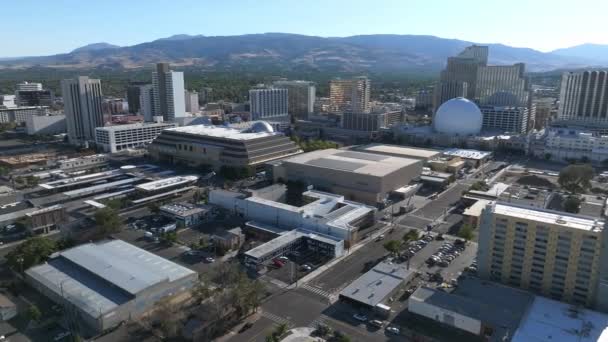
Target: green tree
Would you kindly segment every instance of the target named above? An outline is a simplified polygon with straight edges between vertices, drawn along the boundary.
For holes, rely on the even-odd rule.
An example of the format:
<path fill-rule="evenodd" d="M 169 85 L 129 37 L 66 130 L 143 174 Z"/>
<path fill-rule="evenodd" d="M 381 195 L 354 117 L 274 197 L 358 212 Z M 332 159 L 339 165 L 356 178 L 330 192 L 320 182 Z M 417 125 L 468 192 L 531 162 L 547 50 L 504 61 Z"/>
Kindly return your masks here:
<path fill-rule="evenodd" d="M 172 231 L 168 232 L 161 234 L 160 239 L 163 243 L 169 246 L 171 246 L 177 242 L 177 235 L 176 231 Z"/>
<path fill-rule="evenodd" d="M 458 235 L 459 237 L 468 241 L 472 240 L 473 238 L 473 229 L 471 225 L 467 224 L 463 224 L 460 229 L 458 233 Z"/>
<path fill-rule="evenodd" d="M 544 155 L 544 159 L 547 160 L 551 160 L 552 156 L 552 154 L 550 153 L 545 153 Z"/>
<path fill-rule="evenodd" d="M 31 175 L 30 175 L 26 177 L 26 181 L 29 187 L 30 186 L 37 186 L 39 182 L 39 178 Z"/>
<path fill-rule="evenodd" d="M 409 231 L 404 234 L 403 239 L 404 243 L 407 243 L 411 241 L 418 240 L 419 238 L 419 234 L 418 230 L 414 229 L 410 229 Z"/>
<path fill-rule="evenodd" d="M 595 173 L 593 167 L 588 164 L 574 164 L 566 167 L 561 170 L 559 174 L 558 181 L 561 187 L 569 191 L 574 192 L 581 192 L 591 187 L 591 181 L 593 178 Z"/>
<path fill-rule="evenodd" d="M 390 253 L 393 255 L 396 255 L 399 251 L 401 246 L 401 242 L 397 240 L 391 240 L 384 243 L 383 247 Z"/>
<path fill-rule="evenodd" d="M 41 263 L 47 260 L 50 255 L 57 250 L 57 245 L 55 241 L 44 237 L 32 237 L 19 245 L 6 255 L 7 263 L 12 269 L 19 271 L 23 271 L 33 266 Z"/>
<path fill-rule="evenodd" d="M 117 211 L 109 207 L 105 207 L 96 211 L 94 215 L 94 219 L 96 224 L 97 233 L 103 238 L 107 237 L 112 234 L 120 232 L 122 229 L 123 224 L 121 219 Z"/>
<path fill-rule="evenodd" d="M 471 185 L 470 190 L 477 191 L 485 191 L 489 188 L 486 182 L 482 181 L 478 181 Z"/>
<path fill-rule="evenodd" d="M 563 204 L 563 206 L 565 211 L 571 213 L 578 213 L 580 209 L 581 202 L 580 198 L 579 198 L 575 196 L 568 196 L 565 200 Z"/>
<path fill-rule="evenodd" d="M 38 322 L 41 320 L 42 316 L 42 314 L 40 310 L 36 305 L 33 304 L 29 306 L 26 312 L 26 314 L 27 318 L 31 321 Z"/>

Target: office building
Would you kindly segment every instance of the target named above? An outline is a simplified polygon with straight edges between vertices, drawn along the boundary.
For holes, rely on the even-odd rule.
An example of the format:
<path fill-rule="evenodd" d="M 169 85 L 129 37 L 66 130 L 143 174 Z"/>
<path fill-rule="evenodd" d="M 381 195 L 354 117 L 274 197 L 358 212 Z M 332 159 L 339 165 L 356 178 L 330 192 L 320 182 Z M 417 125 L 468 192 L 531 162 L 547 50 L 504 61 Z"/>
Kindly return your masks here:
<path fill-rule="evenodd" d="M 287 121 L 289 116 L 288 109 L 288 89 L 266 88 L 258 88 L 249 90 L 249 95 L 251 110 L 251 120 L 282 120 Z"/>
<path fill-rule="evenodd" d="M 143 116 L 145 122 L 152 122 L 154 115 L 154 90 L 152 84 L 147 84 L 139 87 L 139 114 Z"/>
<path fill-rule="evenodd" d="M 540 98 L 534 100 L 534 104 L 536 108 L 536 114 L 534 120 L 534 129 L 540 130 L 548 126 L 551 121 L 556 118 L 557 114 L 557 109 L 556 98 L 546 97 L 548 98 Z"/>
<path fill-rule="evenodd" d="M 274 82 L 274 88 L 288 89 L 288 112 L 291 117 L 297 120 L 299 119 L 306 120 L 310 114 L 312 114 L 314 110 L 314 105 L 316 97 L 316 89 L 313 82 L 303 81 L 285 81 L 278 81 Z"/>
<path fill-rule="evenodd" d="M 141 90 L 143 86 L 149 85 L 149 82 L 130 82 L 127 88 L 127 95 L 128 109 L 129 113 L 134 114 L 140 113 L 140 109 L 141 107 L 140 102 Z"/>
<path fill-rule="evenodd" d="M 197 92 L 185 91 L 184 95 L 185 97 L 185 106 L 186 112 L 193 113 L 197 113 L 200 111 L 199 100 L 199 96 Z"/>
<path fill-rule="evenodd" d="M 604 230 L 604 220 L 598 217 L 590 217 L 517 205 L 509 203 L 491 203 L 482 212 L 479 231 L 478 272 L 480 277 L 523 288 L 565 302 L 593 307 L 603 310 L 608 310 L 608 255 L 607 244 L 608 236 Z"/>
<path fill-rule="evenodd" d="M 27 135 L 49 135 L 62 134 L 67 132 L 66 118 L 65 115 L 31 115 L 27 117 L 26 121 Z"/>
<path fill-rule="evenodd" d="M 566 72 L 562 75 L 560 99 L 557 119 L 592 126 L 600 126 L 604 127 L 608 125 L 608 71 L 604 70 L 589 70 L 581 72 Z"/>
<path fill-rule="evenodd" d="M 272 160 L 296 154 L 301 152 L 298 146 L 282 133 L 276 133 L 270 125 L 264 122 L 258 122 L 249 129 L 241 130 L 218 126 L 204 125 L 196 125 L 165 129 L 149 146 L 148 151 L 153 159 L 165 162 L 195 166 L 210 165 L 219 170 L 222 166 L 237 167 L 257 166 Z"/>
<path fill-rule="evenodd" d="M 123 100 L 125 99 L 119 98 L 105 98 L 102 102 L 102 111 L 107 117 L 111 117 L 117 114 L 126 114 L 127 112 L 128 103 Z"/>
<path fill-rule="evenodd" d="M 345 80 L 337 79 L 331 80 L 329 85 L 330 89 L 330 111 L 335 112 L 339 112 L 350 111 L 358 113 L 368 113 L 370 110 L 370 104 L 371 82 L 367 77 L 361 76 L 353 79 Z"/>
<path fill-rule="evenodd" d="M 322 190 L 345 196 L 346 199 L 358 201 L 370 205 L 376 205 L 383 202 L 391 192 L 408 185 L 411 180 L 419 176 L 422 171 L 422 161 L 415 159 L 403 158 L 367 153 L 334 149 L 325 149 L 306 153 L 272 163 L 271 168 L 272 176 L 275 181 L 281 179 L 285 181 L 301 181 Z"/>
<path fill-rule="evenodd" d="M 483 121 L 482 128 L 488 130 L 499 131 L 502 133 L 519 133 L 523 134 L 527 133 L 530 125 L 529 115 L 529 111 L 527 107 L 510 107 L 488 106 L 480 106 L 480 109 L 483 116 Z"/>
<path fill-rule="evenodd" d="M 32 83 L 25 82 L 17 84 L 15 95 L 16 95 L 16 104 L 19 106 L 51 106 L 54 101 L 54 95 L 52 91 L 43 89 L 42 83 Z"/>
<path fill-rule="evenodd" d="M 439 82 L 436 87 L 436 108 L 448 100 L 459 97 L 464 97 L 475 102 L 480 105 L 499 106 L 528 106 L 529 94 L 529 87 L 528 80 L 524 77 L 525 65 L 521 63 L 508 66 L 498 66 L 488 65 L 488 47 L 472 45 L 456 56 L 448 58 L 447 66 L 441 73 Z"/>
<path fill-rule="evenodd" d="M 342 116 L 341 127 L 345 129 L 361 131 L 367 131 L 371 132 L 378 131 L 382 128 L 388 128 L 403 121 L 403 115 L 401 111 L 389 111 L 378 113 L 350 112 L 344 112 Z"/>
<path fill-rule="evenodd" d="M 177 118 L 186 117 L 184 90 L 184 81 L 183 72 L 170 71 L 168 63 L 158 63 L 155 70 L 152 74 L 153 96 L 153 116 L 162 116 L 165 121 L 172 122 Z"/>
<path fill-rule="evenodd" d="M 199 92 L 199 103 L 203 105 L 204 105 L 212 101 L 212 88 L 208 87 L 202 87 Z"/>
<path fill-rule="evenodd" d="M 102 109 L 102 96 L 101 83 L 99 79 L 91 79 L 85 76 L 80 76 L 75 79 L 62 80 L 62 93 L 64 104 L 64 110 L 66 117 L 68 138 L 71 145 L 85 145 L 95 140 L 95 128 L 104 126 L 104 121 Z"/>
<path fill-rule="evenodd" d="M 504 106 L 527 106 L 530 94 L 527 77 L 526 79 L 524 75 L 525 71 L 525 64 L 518 63 L 513 65 L 499 66 L 490 65 L 480 66 L 477 71 L 474 99 L 479 105 Z"/>
<path fill-rule="evenodd" d="M 96 143 L 104 152 L 115 153 L 127 149 L 139 148 L 144 147 L 151 143 L 164 129 L 171 128 L 176 125 L 172 123 L 137 123 L 133 124 L 119 125 L 112 126 L 100 127 L 96 129 Z"/>
<path fill-rule="evenodd" d="M 246 219 L 259 223 L 273 226 L 278 230 L 291 230 L 296 228 L 333 237 L 344 241 L 346 246 L 352 246 L 364 236 L 359 232 L 376 224 L 376 208 L 366 205 L 346 200 L 344 196 L 313 190 L 303 192 L 301 203 L 287 203 L 287 187 L 282 184 L 276 184 L 269 187 L 251 191 L 250 197 L 239 193 L 222 190 L 212 190 L 209 195 L 209 203 L 218 206 Z"/>
<path fill-rule="evenodd" d="M 65 317 L 82 330 L 95 334 L 114 327 L 125 321 L 137 319 L 143 314 L 153 308 L 155 304 L 164 298 L 177 295 L 192 288 L 199 280 L 196 272 L 144 250 L 120 240 L 111 240 L 98 243 L 89 243 L 53 254 L 45 263 L 28 269 L 25 273 L 26 281 L 32 286 L 50 299 L 68 310 L 63 312 Z"/>

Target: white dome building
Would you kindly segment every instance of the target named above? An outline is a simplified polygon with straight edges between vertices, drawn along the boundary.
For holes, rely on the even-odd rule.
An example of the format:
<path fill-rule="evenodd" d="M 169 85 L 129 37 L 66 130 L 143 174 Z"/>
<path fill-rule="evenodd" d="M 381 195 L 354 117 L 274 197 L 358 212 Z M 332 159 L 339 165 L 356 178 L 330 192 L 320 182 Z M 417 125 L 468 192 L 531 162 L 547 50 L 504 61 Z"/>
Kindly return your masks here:
<path fill-rule="evenodd" d="M 483 116 L 477 105 L 473 102 L 463 97 L 459 97 L 447 101 L 441 105 L 437 111 L 433 120 L 433 124 L 435 131 L 445 134 L 456 135 L 475 135 L 480 133 L 483 121 Z"/>

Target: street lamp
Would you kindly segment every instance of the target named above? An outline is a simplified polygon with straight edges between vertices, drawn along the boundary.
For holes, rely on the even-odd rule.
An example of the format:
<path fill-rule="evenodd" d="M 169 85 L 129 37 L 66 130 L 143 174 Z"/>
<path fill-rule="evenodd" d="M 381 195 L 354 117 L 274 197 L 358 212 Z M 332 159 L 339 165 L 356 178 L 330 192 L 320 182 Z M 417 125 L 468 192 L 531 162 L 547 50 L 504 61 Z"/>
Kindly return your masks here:
<path fill-rule="evenodd" d="M 23 267 L 24 259 L 21 255 L 16 259 L 17 263 L 19 263 L 20 267 L 20 272 L 22 275 L 23 271 Z"/>

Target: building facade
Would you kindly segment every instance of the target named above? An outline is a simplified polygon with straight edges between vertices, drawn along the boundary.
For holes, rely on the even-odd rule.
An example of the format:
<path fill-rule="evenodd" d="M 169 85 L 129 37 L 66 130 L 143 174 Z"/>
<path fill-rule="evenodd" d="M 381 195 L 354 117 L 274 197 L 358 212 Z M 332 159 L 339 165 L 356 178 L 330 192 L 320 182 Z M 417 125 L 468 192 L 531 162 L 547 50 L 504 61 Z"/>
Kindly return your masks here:
<path fill-rule="evenodd" d="M 102 106 L 102 96 L 101 83 L 99 79 L 91 79 L 85 76 L 80 76 L 75 79 L 62 80 L 62 93 L 67 126 L 68 137 L 70 144 L 77 145 L 84 145 L 95 140 L 95 129 L 104 125 Z"/>
<path fill-rule="evenodd" d="M 307 119 L 309 115 L 313 113 L 316 96 L 316 89 L 313 82 L 305 81 L 274 81 L 274 87 L 288 90 L 288 111 L 292 118 L 297 119 Z"/>
<path fill-rule="evenodd" d="M 14 107 L 10 108 L 0 108 L 0 123 L 14 123 L 18 125 L 21 125 L 26 123 L 29 117 L 36 116 L 41 116 L 49 114 L 48 107 Z"/>
<path fill-rule="evenodd" d="M 96 129 L 96 142 L 98 146 L 102 148 L 104 152 L 115 153 L 127 149 L 144 147 L 149 144 L 165 129 L 175 127 L 174 123 L 138 123 L 134 124 L 121 125 L 101 127 Z"/>
<path fill-rule="evenodd" d="M 67 131 L 66 119 L 65 115 L 47 115 L 43 116 L 37 115 L 32 115 L 27 117 L 26 126 L 28 135 L 52 135 L 66 133 Z"/>
<path fill-rule="evenodd" d="M 152 84 L 149 84 L 140 86 L 139 93 L 139 113 L 144 117 L 144 121 L 148 122 L 152 122 L 153 120 L 155 110 L 154 107 L 154 90 Z"/>
<path fill-rule="evenodd" d="M 480 109 L 483 116 L 483 129 L 496 130 L 507 133 L 519 133 L 524 134 L 528 132 L 529 122 L 529 111 L 527 107 L 510 107 L 488 106 L 481 106 Z"/>
<path fill-rule="evenodd" d="M 482 212 L 479 231 L 478 273 L 481 278 L 500 282 L 530 290 L 551 298 L 571 303 L 594 307 L 604 310 L 608 307 L 608 298 L 606 294 L 608 290 L 608 254 L 606 248 L 607 235 L 604 230 L 604 221 L 598 218 L 515 205 L 508 203 L 490 203 Z"/>
<path fill-rule="evenodd" d="M 54 95 L 52 91 L 43 89 L 42 83 L 34 83 L 25 82 L 17 84 L 15 95 L 16 95 L 16 104 L 19 106 L 51 106 L 54 101 Z"/>
<path fill-rule="evenodd" d="M 528 106 L 530 95 L 528 79 L 524 76 L 525 65 L 521 63 L 503 66 L 488 65 L 488 46 L 472 45 L 456 56 L 448 58 L 447 66 L 441 73 L 439 82 L 436 87 L 436 100 L 435 109 L 452 98 L 463 97 L 485 106 L 508 106 L 515 107 Z"/>
<path fill-rule="evenodd" d="M 209 165 L 219 170 L 222 166 L 233 167 L 247 167 L 261 165 L 268 161 L 296 154 L 301 152 L 298 146 L 283 134 L 273 132 L 271 128 L 264 132 L 260 131 L 254 132 L 209 125 L 192 125 L 182 127 L 166 129 L 149 145 L 148 150 L 152 159 L 178 164 L 182 164 L 194 166 Z"/>
<path fill-rule="evenodd" d="M 129 113 L 134 114 L 140 113 L 140 102 L 141 90 L 142 86 L 148 85 L 148 82 L 130 82 L 127 88 L 127 98 Z"/>
<path fill-rule="evenodd" d="M 257 89 L 251 89 L 249 92 L 249 96 L 251 108 L 251 120 L 263 120 L 267 119 L 278 120 L 287 120 L 289 116 L 288 95 L 288 89 L 264 88 Z"/>
<path fill-rule="evenodd" d="M 567 72 L 562 75 L 560 98 L 560 103 L 558 111 L 558 119 L 563 120 L 586 124 L 608 126 L 608 71 L 604 70 L 589 70 L 581 72 Z"/>
<path fill-rule="evenodd" d="M 335 112 L 353 111 L 359 113 L 368 113 L 370 110 L 371 81 L 365 76 L 361 76 L 353 79 L 345 80 L 339 79 L 331 80 L 329 85 L 330 89 L 330 111 Z"/>
<path fill-rule="evenodd" d="M 199 100 L 199 96 L 197 92 L 185 91 L 184 95 L 185 97 L 185 106 L 186 112 L 193 113 L 197 113 L 200 111 Z"/>
<path fill-rule="evenodd" d="M 180 117 L 185 117 L 184 79 L 183 72 L 170 71 L 168 63 L 158 63 L 155 70 L 152 74 L 153 98 L 153 116 L 162 116 L 164 121 L 171 122 Z"/>
<path fill-rule="evenodd" d="M 382 128 L 387 128 L 403 121 L 403 115 L 401 111 L 392 111 L 388 112 L 374 113 L 350 112 L 343 112 L 341 126 L 345 129 L 363 131 L 370 131 L 368 132 L 378 131 Z"/>

